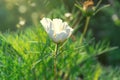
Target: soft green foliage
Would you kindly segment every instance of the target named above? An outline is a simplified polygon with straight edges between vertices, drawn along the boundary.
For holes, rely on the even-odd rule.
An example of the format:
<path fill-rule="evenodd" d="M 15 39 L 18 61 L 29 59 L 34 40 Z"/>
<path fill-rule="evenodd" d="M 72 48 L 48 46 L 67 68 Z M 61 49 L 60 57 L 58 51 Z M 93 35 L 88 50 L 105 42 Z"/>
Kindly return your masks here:
<path fill-rule="evenodd" d="M 104 68 L 105 72 L 104 70 L 100 77 L 100 80 L 119 80 L 120 78 L 119 74 L 120 76 L 120 68 L 116 67 L 117 68 L 110 67 L 106 68 L 108 69 Z M 106 77 L 106 75 L 107 75 L 107 76 Z"/>
<path fill-rule="evenodd" d="M 0 80 L 37 80 L 35 79 L 42 80 L 53 80 L 54 77 L 53 72 L 53 56 L 55 44 L 50 40 L 41 26 L 33 28 L 30 29 L 26 29 L 24 32 L 18 33 L 13 33 L 15 34 L 9 33 L 1 34 L 0 39 Z M 78 78 L 82 78 L 80 76 L 82 75 L 85 80 L 89 80 L 93 79 L 95 74 L 96 74 L 96 66 L 98 65 L 96 60 L 96 56 L 100 54 L 109 50 L 113 49 L 114 48 L 109 48 L 107 44 L 106 46 L 106 43 L 96 43 L 98 44 L 92 43 L 95 41 L 87 41 L 87 38 L 84 42 L 86 43 L 80 44 L 80 37 L 78 36 L 76 41 L 73 41 L 72 38 L 71 38 L 65 42 L 63 46 L 59 49 L 60 51 L 58 55 L 57 56 L 57 61 L 58 77 L 59 79 L 57 80 L 67 80 L 69 79 L 74 80 Z"/>

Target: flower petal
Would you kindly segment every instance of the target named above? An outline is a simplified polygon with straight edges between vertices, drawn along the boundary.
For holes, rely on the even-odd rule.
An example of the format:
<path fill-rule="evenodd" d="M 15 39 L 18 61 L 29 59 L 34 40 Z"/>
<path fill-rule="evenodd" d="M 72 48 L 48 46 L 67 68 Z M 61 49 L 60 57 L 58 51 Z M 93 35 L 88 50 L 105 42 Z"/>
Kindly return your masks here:
<path fill-rule="evenodd" d="M 52 21 L 54 29 L 54 30 L 57 34 L 58 33 L 61 31 L 62 31 L 62 26 L 63 28 L 62 24 L 62 20 L 60 19 L 53 19 L 53 23 Z"/>
<path fill-rule="evenodd" d="M 56 34 L 56 36 L 54 36 L 54 40 L 53 38 L 54 42 L 59 43 L 64 41 L 68 38 L 65 38 L 69 35 L 64 31 L 63 31 L 60 33 Z"/>
<path fill-rule="evenodd" d="M 68 22 L 65 22 L 63 23 L 64 29 L 66 31 L 66 35 L 67 33 L 68 35 L 66 38 L 70 37 L 73 31 L 73 29 L 66 23 Z"/>
<path fill-rule="evenodd" d="M 70 37 L 73 32 L 73 29 L 71 27 L 67 26 L 66 30 L 65 28 L 67 35 L 68 33 L 68 37 L 66 38 Z"/>
<path fill-rule="evenodd" d="M 52 24 L 52 23 L 51 19 L 47 18 L 44 18 L 40 21 L 44 28 L 47 33 L 48 33 L 50 29 L 53 29 Z"/>

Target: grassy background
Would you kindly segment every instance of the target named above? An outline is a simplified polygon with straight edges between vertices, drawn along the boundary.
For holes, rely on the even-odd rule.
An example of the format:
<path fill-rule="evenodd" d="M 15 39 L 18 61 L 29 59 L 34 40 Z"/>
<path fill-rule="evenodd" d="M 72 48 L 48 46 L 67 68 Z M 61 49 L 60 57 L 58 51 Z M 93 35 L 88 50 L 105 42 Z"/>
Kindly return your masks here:
<path fill-rule="evenodd" d="M 21 32 L 16 33 L 16 32 L 11 34 L 10 32 L 3 34 L 1 34 L 0 41 L 0 79 L 8 80 L 49 80 L 53 80 L 54 77 L 53 72 L 53 55 L 55 44 L 50 40 L 41 26 L 38 26 L 38 27 L 27 29 Z M 95 43 L 94 40 L 92 41 L 86 39 L 85 41 L 86 42 L 81 45 L 80 42 L 80 38 L 81 37 L 77 36 L 77 40 L 75 41 L 72 40 L 72 38 L 66 41 L 65 45 L 60 49 L 60 53 L 57 57 L 57 66 L 59 78 L 59 80 L 63 80 L 69 79 L 74 80 L 78 78 L 81 79 L 79 78 L 86 80 L 98 80 L 99 77 L 101 80 L 106 79 L 112 80 L 115 78 L 119 79 L 119 68 L 116 68 L 117 72 L 112 69 L 112 67 L 109 67 L 109 69 L 104 68 L 98 61 L 97 58 L 97 56 L 104 53 L 109 51 L 110 50 L 114 49 L 114 47 L 112 48 L 109 47 L 109 44 L 103 41 L 104 42 Z M 109 70 L 110 68 L 110 72 Z"/>

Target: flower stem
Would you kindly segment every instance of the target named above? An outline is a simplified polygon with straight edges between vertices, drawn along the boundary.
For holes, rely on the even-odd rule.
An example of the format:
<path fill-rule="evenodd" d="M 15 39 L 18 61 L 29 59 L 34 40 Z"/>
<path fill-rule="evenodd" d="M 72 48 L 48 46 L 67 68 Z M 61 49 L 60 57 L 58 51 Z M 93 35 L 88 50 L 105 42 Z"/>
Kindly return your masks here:
<path fill-rule="evenodd" d="M 54 80 L 57 80 L 57 58 L 58 48 L 58 44 L 56 44 L 54 56 Z"/>
<path fill-rule="evenodd" d="M 90 20 L 90 16 L 89 16 L 85 18 L 87 19 L 86 20 L 83 33 L 82 34 L 80 40 L 80 44 L 81 44 L 85 35 L 88 28 L 88 25 Z"/>

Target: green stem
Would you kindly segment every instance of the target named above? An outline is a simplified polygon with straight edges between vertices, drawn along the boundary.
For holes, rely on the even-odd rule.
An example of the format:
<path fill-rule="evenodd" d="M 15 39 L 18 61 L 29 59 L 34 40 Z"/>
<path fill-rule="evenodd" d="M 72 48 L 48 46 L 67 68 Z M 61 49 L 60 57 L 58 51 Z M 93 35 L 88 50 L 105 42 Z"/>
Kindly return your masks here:
<path fill-rule="evenodd" d="M 81 44 L 85 35 L 88 28 L 89 23 L 90 19 L 90 17 L 89 15 L 86 19 L 86 24 L 85 22 L 84 30 L 81 36 L 80 40 L 80 44 Z"/>
<path fill-rule="evenodd" d="M 57 58 L 58 48 L 58 44 L 56 44 L 54 56 L 54 80 L 57 80 Z"/>

